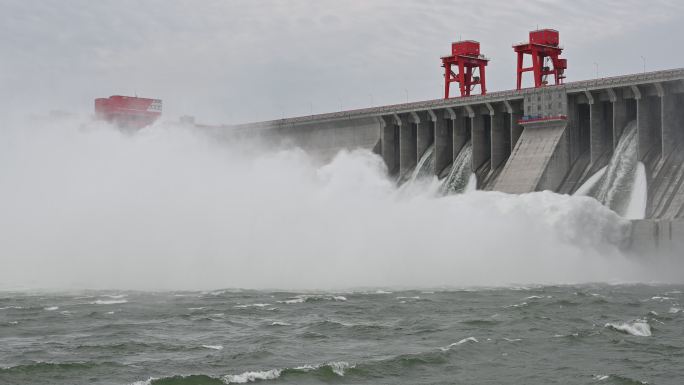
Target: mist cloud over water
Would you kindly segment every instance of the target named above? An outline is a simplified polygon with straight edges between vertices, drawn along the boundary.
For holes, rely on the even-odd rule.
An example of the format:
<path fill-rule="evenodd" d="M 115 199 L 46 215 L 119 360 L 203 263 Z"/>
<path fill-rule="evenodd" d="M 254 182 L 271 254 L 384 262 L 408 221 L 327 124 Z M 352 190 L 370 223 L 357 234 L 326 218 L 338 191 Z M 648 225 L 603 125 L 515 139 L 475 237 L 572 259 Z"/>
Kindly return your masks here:
<path fill-rule="evenodd" d="M 220 142 L 194 129 L 160 123 L 136 133 L 122 133 L 111 126 L 80 117 L 14 123 L 0 133 L 0 288 L 97 288 L 156 289 L 255 288 L 322 289 L 365 287 L 422 287 L 586 282 L 591 281 L 643 281 L 669 279 L 645 268 L 636 260 L 623 256 L 618 247 L 626 235 L 628 223 L 589 197 L 571 197 L 545 192 L 516 196 L 493 192 L 476 192 L 439 198 L 434 182 L 423 189 L 398 189 L 386 175 L 381 159 L 368 151 L 341 152 L 329 163 L 321 164 L 299 149 L 269 150 L 255 142 Z"/>

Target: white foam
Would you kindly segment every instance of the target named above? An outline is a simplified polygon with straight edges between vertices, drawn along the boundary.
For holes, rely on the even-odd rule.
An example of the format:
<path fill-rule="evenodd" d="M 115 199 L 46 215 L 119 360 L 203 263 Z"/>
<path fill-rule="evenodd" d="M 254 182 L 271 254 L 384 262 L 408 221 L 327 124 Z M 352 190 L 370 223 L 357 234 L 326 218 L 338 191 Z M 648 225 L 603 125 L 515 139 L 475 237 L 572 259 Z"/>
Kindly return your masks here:
<path fill-rule="evenodd" d="M 441 347 L 440 350 L 445 351 L 447 351 L 454 347 L 459 346 L 468 342 L 477 343 L 479 342 L 476 338 L 471 336 L 463 339 L 455 343 L 450 344 L 446 347 Z"/>
<path fill-rule="evenodd" d="M 597 381 L 603 381 L 608 379 L 611 377 L 608 375 L 594 375 L 593 378 Z"/>
<path fill-rule="evenodd" d="M 23 309 L 23 307 L 19 306 L 8 306 L 6 307 L 0 307 L 0 310 L 13 309 Z"/>
<path fill-rule="evenodd" d="M 44 310 L 49 311 L 54 311 L 59 309 L 59 307 L 57 306 L 52 306 L 48 307 L 45 307 Z"/>
<path fill-rule="evenodd" d="M 202 345 L 203 349 L 204 348 L 215 350 L 222 350 L 224 347 L 221 345 Z"/>
<path fill-rule="evenodd" d="M 142 381 L 137 381 L 130 384 L 131 385 L 149 385 L 155 380 L 159 378 L 151 377 L 149 379 Z"/>
<path fill-rule="evenodd" d="M 261 380 L 271 380 L 276 379 L 280 377 L 281 371 L 280 369 L 273 369 L 266 371 L 251 371 L 236 375 L 228 375 L 224 376 L 224 380 L 227 384 L 234 383 L 244 383 L 253 382 Z"/>
<path fill-rule="evenodd" d="M 390 291 L 381 290 L 377 290 L 376 289 L 375 294 L 392 294 L 392 292 Z"/>
<path fill-rule="evenodd" d="M 107 305 L 120 304 L 127 303 L 128 301 L 124 299 L 113 299 L 111 300 L 97 300 L 93 302 L 92 303 L 92 304 L 101 305 Z"/>
<path fill-rule="evenodd" d="M 683 309 L 675 307 L 671 307 L 668 312 L 672 314 L 675 314 L 683 311 L 681 310 Z"/>
<path fill-rule="evenodd" d="M 304 303 L 306 298 L 300 297 L 297 298 L 280 301 L 276 301 L 279 303 L 290 304 Z"/>
<path fill-rule="evenodd" d="M 543 192 L 517 195 L 479 191 L 445 197 L 423 194 L 400 197 L 382 159 L 370 151 L 342 151 L 324 166 L 301 150 L 263 151 L 243 142 L 218 141 L 163 123 L 129 135 L 79 117 L 63 121 L 19 124 L 7 130 L 24 138 L 3 155 L 10 166 L 3 182 L 12 187 L 10 197 L 0 204 L 7 243 L 2 245 L 6 255 L 12 255 L 0 273 L 2 285 L 20 285 L 30 281 L 56 287 L 77 283 L 90 288 L 124 287 L 132 289 L 205 289 L 226 283 L 225 271 L 240 272 L 231 277 L 231 285 L 250 289 L 267 287 L 291 290 L 340 290 L 353 287 L 420 287 L 504 285 L 509 283 L 598 282 L 608 279 L 637 280 L 646 275 L 633 261 L 623 258 L 616 246 L 627 236 L 628 224 L 591 199 Z M 86 241 L 62 245 L 50 229 L 65 228 L 69 236 L 80 236 Z M 193 211 L 208 214 L 186 221 L 171 221 Z M 19 217 L 31 219 L 20 223 L 38 223 L 32 219 L 43 218 L 39 226 L 13 226 Z M 52 204 L 47 205 L 38 192 L 51 188 Z M 160 229 L 159 235 L 139 237 L 148 228 Z M 45 159 L 50 159 L 54 173 L 44 173 Z M 107 247 L 106 238 L 120 239 L 116 248 Z M 412 218 L 413 227 L 401 227 L 401 218 Z M 29 242 L 37 234 L 46 240 L 38 244 Z M 132 185 L 146 194 L 130 194 Z M 427 246 L 414 240 L 433 239 Z M 308 274 L 301 275 L 302 266 L 306 266 Z M 206 293 L 217 296 L 226 290 Z M 150 250 L 138 258 L 140 249 Z M 186 156 L 177 157 L 179 147 Z M 461 252 L 452 253 L 455 243 Z M 322 236 L 310 238 L 317 230 Z M 53 183 L 65 179 L 71 183 Z"/>
<path fill-rule="evenodd" d="M 291 326 L 291 324 L 286 322 L 279 321 L 275 321 L 271 323 L 271 326 Z"/>
<path fill-rule="evenodd" d="M 516 308 L 528 306 L 528 304 L 527 302 L 523 302 L 519 304 L 516 304 L 505 306 L 505 308 Z"/>
<path fill-rule="evenodd" d="M 409 299 L 418 300 L 422 298 L 419 296 L 399 296 L 395 298 L 398 299 Z"/>
<path fill-rule="evenodd" d="M 295 304 L 302 303 L 306 302 L 310 300 L 322 300 L 343 301 L 347 301 L 346 297 L 338 295 L 337 296 L 331 295 L 298 295 L 293 298 L 285 300 L 277 301 L 278 303 L 291 304 Z"/>
<path fill-rule="evenodd" d="M 238 305 L 235 306 L 233 307 L 243 309 L 248 308 L 264 308 L 268 306 L 271 306 L 271 304 L 263 303 L 254 303 L 256 304 L 252 304 Z"/>
<path fill-rule="evenodd" d="M 107 297 L 113 299 L 121 299 L 127 297 L 127 295 L 125 294 L 117 294 L 115 295 L 104 295 L 102 296 Z"/>
<path fill-rule="evenodd" d="M 505 338 L 503 339 L 509 342 L 517 342 L 523 340 L 519 338 L 508 339 L 510 338 Z"/>
<path fill-rule="evenodd" d="M 294 368 L 295 370 L 306 371 L 306 372 L 311 371 L 317 370 L 325 366 L 329 366 L 334 373 L 339 376 L 344 376 L 346 370 L 350 369 L 356 366 L 347 362 L 341 361 L 334 361 L 323 364 L 315 365 L 308 364 Z"/>
<path fill-rule="evenodd" d="M 334 373 L 340 376 L 344 376 L 345 371 L 350 368 L 354 368 L 354 365 L 350 365 L 349 363 L 341 361 L 342 362 L 332 362 L 328 363 Z"/>
<path fill-rule="evenodd" d="M 646 321 L 638 320 L 631 323 L 606 323 L 605 327 L 628 334 L 635 336 L 639 336 L 644 337 L 652 336 L 650 325 Z"/>

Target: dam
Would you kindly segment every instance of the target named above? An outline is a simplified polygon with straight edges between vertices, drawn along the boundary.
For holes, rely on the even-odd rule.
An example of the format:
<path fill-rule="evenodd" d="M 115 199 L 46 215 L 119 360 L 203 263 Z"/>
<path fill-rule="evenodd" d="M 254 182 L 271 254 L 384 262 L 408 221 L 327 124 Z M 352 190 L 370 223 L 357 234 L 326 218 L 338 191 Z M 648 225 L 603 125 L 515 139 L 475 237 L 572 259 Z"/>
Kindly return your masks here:
<path fill-rule="evenodd" d="M 516 90 L 503 91 L 465 97 L 422 101 L 222 127 L 219 131 L 262 136 L 291 143 L 324 158 L 330 158 L 341 149 L 367 148 L 383 158 L 389 174 L 399 180 L 412 173 L 428 149 L 433 159 L 427 165 L 429 172 L 441 178 L 448 176 L 454 162 L 465 148 L 470 152 L 470 166 L 478 190 L 490 190 L 516 194 L 546 190 L 572 195 L 590 178 L 609 164 L 624 132 L 633 126 L 633 141 L 637 159 L 645 168 L 647 187 L 645 209 L 642 218 L 633 221 L 631 247 L 635 249 L 665 249 L 677 246 L 684 238 L 684 79 L 684 69 L 673 69 Z"/>

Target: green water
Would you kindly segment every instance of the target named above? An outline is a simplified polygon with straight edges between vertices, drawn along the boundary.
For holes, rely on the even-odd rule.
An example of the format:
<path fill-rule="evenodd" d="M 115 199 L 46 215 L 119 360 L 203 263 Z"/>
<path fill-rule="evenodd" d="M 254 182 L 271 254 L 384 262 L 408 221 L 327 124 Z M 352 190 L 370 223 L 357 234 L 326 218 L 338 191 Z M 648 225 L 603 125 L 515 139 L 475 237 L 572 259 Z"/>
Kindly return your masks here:
<path fill-rule="evenodd" d="M 266 384 L 637 384 L 681 384 L 684 377 L 684 323 L 682 286 L 628 286 L 590 285 L 458 290 L 370 291 L 311 293 L 249 291 L 183 292 L 80 292 L 67 294 L 11 292 L 0 293 L 0 384 L 216 384 L 261 381 Z"/>

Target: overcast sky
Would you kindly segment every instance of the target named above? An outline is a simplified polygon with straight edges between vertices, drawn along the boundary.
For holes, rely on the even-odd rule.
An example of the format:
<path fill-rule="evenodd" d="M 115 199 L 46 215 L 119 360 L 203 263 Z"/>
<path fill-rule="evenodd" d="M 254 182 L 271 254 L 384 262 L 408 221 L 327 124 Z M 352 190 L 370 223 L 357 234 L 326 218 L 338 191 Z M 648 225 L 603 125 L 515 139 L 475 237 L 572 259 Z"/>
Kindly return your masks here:
<path fill-rule="evenodd" d="M 684 3 L 680 0 L 645 1 L 547 0 L 467 1 L 411 0 L 227 0 L 223 1 L 129 0 L 0 0 L 0 101 L 6 113 L 43 113 L 55 110 L 83 113 L 91 112 L 94 98 L 118 94 L 162 98 L 166 119 L 174 120 L 183 114 L 196 115 L 198 122 L 231 123 L 261 120 L 385 104 L 417 100 L 440 98 L 443 89 L 439 57 L 449 53 L 451 42 L 460 38 L 480 40 L 483 52 L 492 59 L 487 69 L 488 88 L 491 92 L 515 87 L 515 57 L 510 45 L 527 39 L 528 31 L 539 26 L 559 29 L 569 64 L 568 81 L 595 78 L 597 62 L 600 76 L 618 75 L 642 71 L 644 55 L 648 71 L 683 67 Z"/>

